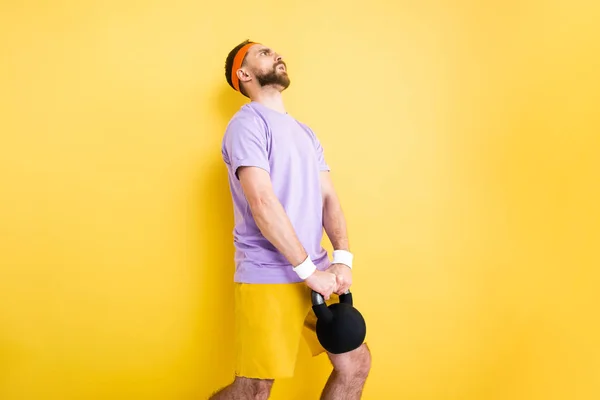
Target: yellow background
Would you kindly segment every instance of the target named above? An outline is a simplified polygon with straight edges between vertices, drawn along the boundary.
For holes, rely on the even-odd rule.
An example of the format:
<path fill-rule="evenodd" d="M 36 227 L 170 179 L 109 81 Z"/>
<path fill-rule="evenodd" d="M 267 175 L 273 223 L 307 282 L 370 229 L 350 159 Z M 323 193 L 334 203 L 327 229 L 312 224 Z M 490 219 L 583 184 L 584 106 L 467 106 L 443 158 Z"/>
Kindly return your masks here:
<path fill-rule="evenodd" d="M 467 400 L 590 400 L 600 398 L 599 250 L 600 246 L 600 46 L 598 2 L 569 1 L 299 1 L 295 2 L 109 1 L 4 1 L 0 5 L 0 398 L 4 400 L 202 399 L 230 381 L 233 369 L 232 336 L 232 208 L 219 144 L 227 121 L 246 100 L 228 87 L 222 71 L 227 52 L 246 37 L 270 45 L 286 57 L 292 82 L 284 98 L 291 113 L 314 128 L 323 143 L 348 220 L 352 248 L 356 255 L 355 304 L 367 317 L 373 364 L 364 399 Z M 302 346 L 296 378 L 276 383 L 272 399 L 316 399 L 329 371 L 326 357 L 310 359 Z"/>

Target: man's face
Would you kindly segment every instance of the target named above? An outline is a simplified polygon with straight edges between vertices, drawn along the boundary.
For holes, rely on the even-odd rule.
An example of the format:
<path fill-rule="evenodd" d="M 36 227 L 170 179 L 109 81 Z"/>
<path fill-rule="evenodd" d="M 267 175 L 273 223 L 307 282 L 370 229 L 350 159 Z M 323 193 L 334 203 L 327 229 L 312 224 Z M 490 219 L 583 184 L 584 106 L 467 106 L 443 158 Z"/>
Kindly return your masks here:
<path fill-rule="evenodd" d="M 282 91 L 286 89 L 290 84 L 290 80 L 287 73 L 287 67 L 281 56 L 271 49 L 262 45 L 256 45 L 249 50 L 246 59 L 249 65 L 251 71 L 255 76 L 258 82 L 261 87 L 272 86 L 278 87 Z"/>

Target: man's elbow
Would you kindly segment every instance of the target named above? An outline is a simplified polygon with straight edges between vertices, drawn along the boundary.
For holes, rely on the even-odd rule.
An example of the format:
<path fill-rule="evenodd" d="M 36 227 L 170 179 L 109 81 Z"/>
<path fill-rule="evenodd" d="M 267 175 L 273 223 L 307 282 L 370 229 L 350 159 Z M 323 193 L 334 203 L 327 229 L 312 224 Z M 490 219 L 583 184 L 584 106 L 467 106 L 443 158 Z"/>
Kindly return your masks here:
<path fill-rule="evenodd" d="M 323 194 L 322 198 L 323 204 L 323 208 L 326 208 L 336 206 L 339 201 L 335 193 L 329 192 Z"/>
<path fill-rule="evenodd" d="M 274 194 L 265 191 L 263 192 L 259 192 L 252 195 L 247 198 L 248 203 L 251 210 L 254 215 L 262 215 L 272 209 L 276 203 L 277 200 Z"/>

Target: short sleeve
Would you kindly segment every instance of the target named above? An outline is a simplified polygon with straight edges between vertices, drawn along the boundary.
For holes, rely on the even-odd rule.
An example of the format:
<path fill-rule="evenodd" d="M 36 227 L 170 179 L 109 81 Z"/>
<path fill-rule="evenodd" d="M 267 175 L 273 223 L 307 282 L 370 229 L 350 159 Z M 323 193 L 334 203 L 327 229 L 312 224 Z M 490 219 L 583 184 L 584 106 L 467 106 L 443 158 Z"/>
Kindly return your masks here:
<path fill-rule="evenodd" d="M 245 166 L 249 166 L 258 167 L 270 172 L 266 134 L 266 128 L 260 125 L 256 119 L 251 117 L 236 117 L 229 123 L 224 136 L 222 153 L 224 160 L 231 168 L 235 176 L 239 178 L 237 173 L 239 168 Z"/>

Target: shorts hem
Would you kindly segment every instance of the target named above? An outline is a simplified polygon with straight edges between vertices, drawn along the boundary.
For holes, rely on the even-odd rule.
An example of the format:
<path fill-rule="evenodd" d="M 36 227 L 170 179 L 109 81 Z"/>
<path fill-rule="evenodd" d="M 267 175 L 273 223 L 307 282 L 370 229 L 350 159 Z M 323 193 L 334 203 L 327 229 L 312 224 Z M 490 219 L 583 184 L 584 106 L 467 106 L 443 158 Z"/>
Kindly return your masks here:
<path fill-rule="evenodd" d="M 289 374 L 258 374 L 246 373 L 240 372 L 236 370 L 234 373 L 235 377 L 239 377 L 251 379 L 264 380 L 271 380 L 286 379 L 293 378 L 294 376 L 294 372 L 293 372 Z"/>

